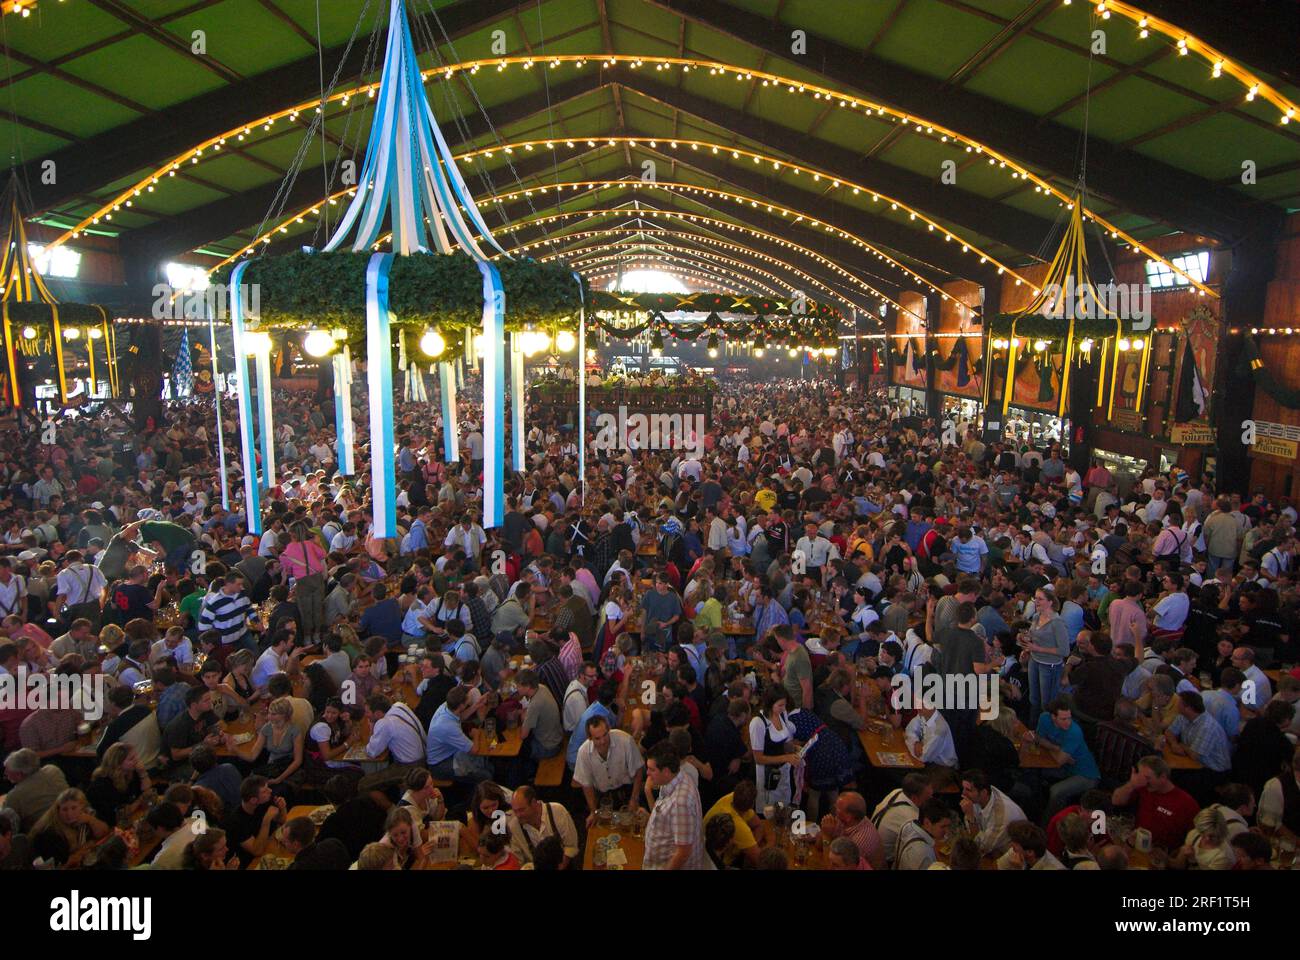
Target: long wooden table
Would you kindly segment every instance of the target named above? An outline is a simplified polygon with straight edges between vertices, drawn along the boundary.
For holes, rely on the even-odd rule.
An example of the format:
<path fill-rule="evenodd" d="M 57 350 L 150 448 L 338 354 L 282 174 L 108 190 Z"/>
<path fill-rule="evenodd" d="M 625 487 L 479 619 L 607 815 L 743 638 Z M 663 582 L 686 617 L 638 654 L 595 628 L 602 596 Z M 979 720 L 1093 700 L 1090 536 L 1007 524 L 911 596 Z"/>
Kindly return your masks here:
<path fill-rule="evenodd" d="M 584 851 L 583 870 L 599 869 L 594 866 L 594 852 L 597 841 L 616 832 L 620 838 L 618 846 L 626 855 L 627 864 L 612 868 L 606 867 L 602 869 L 642 870 L 645 850 L 643 836 L 633 836 L 631 824 L 624 828 L 597 825 L 592 826 L 588 831 Z"/>

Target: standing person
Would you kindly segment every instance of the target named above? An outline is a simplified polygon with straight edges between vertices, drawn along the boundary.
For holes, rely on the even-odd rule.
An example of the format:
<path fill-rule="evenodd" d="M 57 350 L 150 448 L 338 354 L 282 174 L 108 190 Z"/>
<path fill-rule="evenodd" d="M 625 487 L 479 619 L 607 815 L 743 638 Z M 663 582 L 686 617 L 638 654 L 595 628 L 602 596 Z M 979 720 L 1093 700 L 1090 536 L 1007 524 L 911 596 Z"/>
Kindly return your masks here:
<path fill-rule="evenodd" d="M 643 595 L 640 608 L 644 611 L 644 621 L 642 629 L 643 648 L 648 651 L 657 651 L 664 650 L 670 645 L 674 627 L 683 617 L 683 608 L 680 598 L 672 587 L 667 575 L 662 573 L 655 575 L 654 588 Z"/>
<path fill-rule="evenodd" d="M 789 805 L 793 803 L 794 771 L 800 761 L 798 755 L 789 750 L 793 746 L 794 726 L 787 713 L 787 693 L 781 685 L 772 684 L 764 692 L 759 713 L 749 723 L 749 742 L 754 755 L 757 793 L 756 808 L 761 810 L 769 804 L 782 803 Z"/>
<path fill-rule="evenodd" d="M 952 731 L 954 744 L 960 764 L 972 766 L 975 758 L 973 754 L 975 731 L 979 713 L 984 704 L 979 703 L 980 676 L 994 669 L 987 661 L 984 642 L 974 630 L 977 620 L 975 603 L 963 602 L 957 606 L 956 625 L 943 630 L 936 639 L 939 645 L 938 667 L 941 674 L 951 680 L 945 685 L 948 690 L 975 692 L 976 702 L 946 704 L 942 711 L 944 717 Z"/>
<path fill-rule="evenodd" d="M 668 741 L 661 741 L 648 755 L 646 765 L 648 784 L 658 789 L 659 793 L 645 830 L 645 852 L 643 867 L 648 870 L 705 870 L 714 868 L 713 861 L 706 854 L 703 836 L 703 813 L 695 779 L 686 774 L 680 754 Z"/>
<path fill-rule="evenodd" d="M 57 596 L 50 602 L 51 615 L 63 623 L 70 623 L 79 618 L 90 620 L 94 630 L 98 630 L 102 621 L 102 605 L 107 582 L 99 568 L 85 564 L 81 551 L 73 550 L 64 555 L 67 565 L 58 575 L 56 581 Z"/>
<path fill-rule="evenodd" d="M 1020 646 L 1030 654 L 1030 699 L 1031 711 L 1035 717 L 1059 693 L 1064 662 L 1070 651 L 1067 632 L 1064 624 L 1056 612 L 1054 598 L 1042 589 L 1034 593 L 1034 612 L 1029 628 L 1020 640 Z"/>
<path fill-rule="evenodd" d="M 1220 568 L 1225 568 L 1231 574 L 1243 537 L 1243 532 L 1240 521 L 1234 515 L 1231 501 L 1226 497 L 1221 497 L 1216 501 L 1215 508 L 1202 525 L 1202 534 L 1206 546 L 1207 560 L 1207 575 L 1213 577 Z"/>
<path fill-rule="evenodd" d="M 303 627 L 302 633 L 304 645 L 312 645 L 319 642 L 325 623 L 325 580 L 326 557 L 325 552 L 302 524 L 295 524 L 290 531 L 291 542 L 280 554 L 280 565 L 288 582 L 293 588 Z"/>

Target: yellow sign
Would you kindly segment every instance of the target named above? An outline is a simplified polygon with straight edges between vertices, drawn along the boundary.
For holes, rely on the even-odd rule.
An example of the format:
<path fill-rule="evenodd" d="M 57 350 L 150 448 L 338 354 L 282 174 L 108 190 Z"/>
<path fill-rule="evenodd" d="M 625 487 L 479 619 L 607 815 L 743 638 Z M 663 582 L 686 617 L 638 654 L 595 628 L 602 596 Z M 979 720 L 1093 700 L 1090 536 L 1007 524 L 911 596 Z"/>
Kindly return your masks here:
<path fill-rule="evenodd" d="M 1115 409 L 1112 419 L 1112 425 L 1122 430 L 1137 431 L 1142 430 L 1142 418 L 1138 411 L 1124 408 Z"/>
<path fill-rule="evenodd" d="M 1170 435 L 1170 441 L 1175 444 L 1184 445 L 1211 445 L 1215 443 L 1215 429 L 1207 424 L 1189 423 L 1177 423 L 1172 425 Z"/>
<path fill-rule="evenodd" d="M 1295 460 L 1300 452 L 1300 442 L 1269 437 L 1257 436 L 1256 441 L 1252 449 L 1255 454 L 1273 457 L 1284 460 Z"/>

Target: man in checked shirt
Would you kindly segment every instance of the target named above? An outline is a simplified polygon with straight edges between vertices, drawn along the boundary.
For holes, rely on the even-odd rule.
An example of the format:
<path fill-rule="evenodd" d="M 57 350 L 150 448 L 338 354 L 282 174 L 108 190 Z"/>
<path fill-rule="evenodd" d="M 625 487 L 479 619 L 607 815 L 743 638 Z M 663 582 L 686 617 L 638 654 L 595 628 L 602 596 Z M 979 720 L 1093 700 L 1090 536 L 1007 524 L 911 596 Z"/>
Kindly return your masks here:
<path fill-rule="evenodd" d="M 714 869 L 713 863 L 706 854 L 703 841 L 702 808 L 695 781 L 684 772 L 680 755 L 666 739 L 652 749 L 645 763 L 648 782 L 659 790 L 645 833 L 645 850 L 643 868 L 647 870 L 703 870 Z"/>

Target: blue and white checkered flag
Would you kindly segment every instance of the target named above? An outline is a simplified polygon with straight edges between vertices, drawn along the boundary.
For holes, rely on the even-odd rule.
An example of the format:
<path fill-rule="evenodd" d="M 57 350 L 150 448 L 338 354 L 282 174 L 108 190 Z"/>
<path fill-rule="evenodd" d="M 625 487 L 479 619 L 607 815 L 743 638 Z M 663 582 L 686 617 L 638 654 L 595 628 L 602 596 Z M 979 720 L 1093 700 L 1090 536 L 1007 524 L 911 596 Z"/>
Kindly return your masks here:
<path fill-rule="evenodd" d="M 188 334 L 188 327 L 182 329 L 182 335 L 172 374 L 174 396 L 187 396 L 193 392 L 193 372 L 190 342 Z"/>

